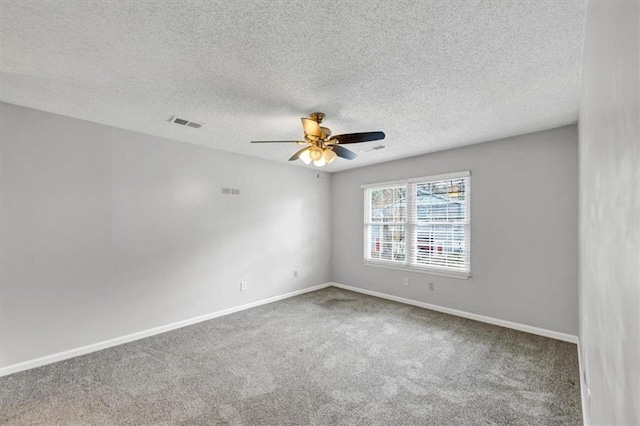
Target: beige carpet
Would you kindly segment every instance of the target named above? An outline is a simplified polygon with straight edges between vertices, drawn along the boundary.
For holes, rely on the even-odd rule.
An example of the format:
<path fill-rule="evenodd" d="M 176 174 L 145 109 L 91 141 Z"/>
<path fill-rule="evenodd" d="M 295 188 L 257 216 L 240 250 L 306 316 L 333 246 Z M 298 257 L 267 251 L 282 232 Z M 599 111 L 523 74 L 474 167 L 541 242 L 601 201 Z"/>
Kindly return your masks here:
<path fill-rule="evenodd" d="M 333 288 L 328 288 L 55 364 L 0 378 L 0 423 L 14 425 L 152 424 L 175 425 L 428 425 L 582 425 L 576 345 L 567 343 Z"/>

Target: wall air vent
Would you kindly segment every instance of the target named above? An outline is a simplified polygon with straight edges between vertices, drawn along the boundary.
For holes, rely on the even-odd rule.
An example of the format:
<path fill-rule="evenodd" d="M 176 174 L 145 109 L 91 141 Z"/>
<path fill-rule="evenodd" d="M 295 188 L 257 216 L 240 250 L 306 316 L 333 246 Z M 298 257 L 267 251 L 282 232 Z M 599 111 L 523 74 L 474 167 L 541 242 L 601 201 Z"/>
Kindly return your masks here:
<path fill-rule="evenodd" d="M 189 127 L 196 128 L 196 129 L 202 127 L 203 123 L 192 121 L 182 118 L 180 118 L 174 115 L 170 117 L 167 121 L 177 124 L 182 125 Z"/>
<path fill-rule="evenodd" d="M 378 145 L 367 149 L 361 152 L 367 153 L 365 152 L 372 152 L 382 150 L 387 148 L 387 146 L 383 145 Z"/>

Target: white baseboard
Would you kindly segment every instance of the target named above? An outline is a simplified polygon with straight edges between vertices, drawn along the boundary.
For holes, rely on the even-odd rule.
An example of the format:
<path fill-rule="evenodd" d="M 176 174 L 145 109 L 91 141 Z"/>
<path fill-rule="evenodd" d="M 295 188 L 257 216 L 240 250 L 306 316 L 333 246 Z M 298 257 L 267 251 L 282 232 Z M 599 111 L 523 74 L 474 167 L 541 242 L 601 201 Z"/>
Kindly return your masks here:
<path fill-rule="evenodd" d="M 585 370 L 586 367 L 583 363 L 581 353 L 581 347 L 579 338 L 577 344 L 578 355 L 578 359 L 580 379 L 580 390 L 582 411 L 583 423 L 584 426 L 589 426 L 590 424 L 588 405 L 588 392 L 584 378 Z"/>
<path fill-rule="evenodd" d="M 142 331 L 73 349 L 0 368 L 0 377 L 26 370 L 49 364 L 108 348 L 180 328 L 262 305 L 289 298 L 328 287 L 331 283 L 326 283 L 300 290 L 295 291 L 235 307 L 230 308 L 170 324 Z"/>
<path fill-rule="evenodd" d="M 525 332 L 555 339 L 577 344 L 577 336 L 517 323 L 490 317 L 449 308 L 399 297 L 387 294 L 337 283 L 331 281 L 328 285 L 340 288 L 402 303 L 449 314 L 486 323 L 492 324 Z"/>
<path fill-rule="evenodd" d="M 322 289 L 331 286 L 415 306 L 487 323 L 573 343 L 577 343 L 577 336 L 557 332 L 480 315 L 457 310 L 399 297 L 333 282 L 323 284 L 246 304 L 162 326 L 69 350 L 0 368 L 0 377 L 64 360 L 122 344 L 198 323 L 262 305 Z"/>

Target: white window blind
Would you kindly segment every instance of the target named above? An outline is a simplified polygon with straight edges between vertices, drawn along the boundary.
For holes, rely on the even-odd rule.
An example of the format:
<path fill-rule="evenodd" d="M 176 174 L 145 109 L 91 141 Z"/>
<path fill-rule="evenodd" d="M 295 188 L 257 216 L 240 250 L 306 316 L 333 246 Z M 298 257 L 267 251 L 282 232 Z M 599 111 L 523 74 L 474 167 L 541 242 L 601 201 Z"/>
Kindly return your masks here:
<path fill-rule="evenodd" d="M 365 262 L 395 267 L 400 267 L 467 278 L 470 274 L 470 172 L 460 172 L 451 174 L 411 179 L 406 181 L 365 186 L 364 254 Z"/>
<path fill-rule="evenodd" d="M 407 193 L 405 184 L 385 187 L 372 188 L 367 191 L 367 205 L 365 223 L 365 252 L 369 259 L 394 262 L 405 262 L 406 258 L 406 244 L 405 246 L 407 223 Z"/>

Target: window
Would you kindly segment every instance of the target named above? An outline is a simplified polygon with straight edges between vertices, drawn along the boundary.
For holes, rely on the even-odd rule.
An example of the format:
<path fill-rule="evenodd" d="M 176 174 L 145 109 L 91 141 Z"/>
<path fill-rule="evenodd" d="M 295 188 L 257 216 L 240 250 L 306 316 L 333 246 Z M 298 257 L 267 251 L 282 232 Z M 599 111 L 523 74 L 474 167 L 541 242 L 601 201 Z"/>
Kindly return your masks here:
<path fill-rule="evenodd" d="M 364 248 L 365 263 L 382 266 L 411 269 L 431 273 L 466 278 L 470 277 L 470 217 L 469 210 L 470 188 L 470 172 L 457 173 L 363 186 L 365 191 Z"/>

